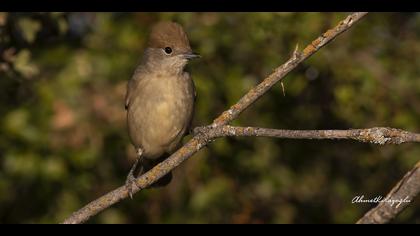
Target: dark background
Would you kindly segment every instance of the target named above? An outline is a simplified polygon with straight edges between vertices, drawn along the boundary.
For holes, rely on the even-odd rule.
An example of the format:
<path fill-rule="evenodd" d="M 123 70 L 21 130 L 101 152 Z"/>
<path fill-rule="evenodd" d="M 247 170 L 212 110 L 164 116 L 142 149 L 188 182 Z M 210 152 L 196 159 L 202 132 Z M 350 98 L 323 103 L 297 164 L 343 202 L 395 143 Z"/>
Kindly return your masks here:
<path fill-rule="evenodd" d="M 289 58 L 297 43 L 303 47 L 344 18 L 347 13 L 0 13 L 0 223 L 57 223 L 90 201 L 123 184 L 135 157 L 126 129 L 124 103 L 126 84 L 142 54 L 151 25 L 161 20 L 173 20 L 183 25 L 188 33 L 193 49 L 201 54 L 202 58 L 189 64 L 197 89 L 198 96 L 194 126 L 208 124 L 261 80 Z M 216 141 L 177 168 L 173 182 L 168 187 L 143 191 L 92 218 L 90 223 L 354 223 L 374 204 L 351 204 L 353 197 L 364 195 L 366 199 L 385 195 L 419 159 L 420 145 L 379 146 L 348 141 L 285 140 L 265 138 L 224 138 Z M 420 59 L 420 13 L 371 13 L 288 75 L 284 81 L 286 97 L 279 84 L 239 117 L 235 125 L 291 129 L 342 129 L 386 126 L 420 132 Z M 420 206 L 418 198 L 393 222 L 420 223 Z"/>

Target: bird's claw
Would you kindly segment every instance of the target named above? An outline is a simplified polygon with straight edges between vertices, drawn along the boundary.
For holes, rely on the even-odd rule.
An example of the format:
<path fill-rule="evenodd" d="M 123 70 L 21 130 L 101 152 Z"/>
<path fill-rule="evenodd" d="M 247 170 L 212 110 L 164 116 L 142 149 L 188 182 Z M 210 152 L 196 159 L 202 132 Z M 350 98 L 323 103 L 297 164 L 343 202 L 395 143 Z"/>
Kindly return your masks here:
<path fill-rule="evenodd" d="M 132 197 L 134 192 L 140 190 L 141 188 L 137 185 L 136 178 L 134 175 L 134 172 L 138 164 L 141 159 L 142 153 L 143 153 L 141 148 L 137 149 L 137 153 L 138 157 L 130 170 L 125 182 L 128 193 L 131 199 L 134 197 Z M 143 167 L 142 165 L 139 173 L 143 173 Z M 134 191 L 133 189 L 133 184 L 135 187 Z"/>
<path fill-rule="evenodd" d="M 133 198 L 133 194 L 137 191 L 141 189 L 137 184 L 135 176 L 131 173 L 127 176 L 127 178 L 125 184 L 126 187 L 129 195 L 132 200 Z"/>

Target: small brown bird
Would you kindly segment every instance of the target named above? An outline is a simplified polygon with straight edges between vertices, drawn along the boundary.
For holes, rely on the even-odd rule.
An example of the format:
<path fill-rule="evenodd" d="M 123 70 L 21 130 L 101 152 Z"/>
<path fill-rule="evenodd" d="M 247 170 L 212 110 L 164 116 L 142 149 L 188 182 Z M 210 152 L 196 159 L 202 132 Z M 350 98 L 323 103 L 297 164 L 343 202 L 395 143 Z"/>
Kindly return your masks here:
<path fill-rule="evenodd" d="M 183 70 L 190 59 L 199 57 L 199 55 L 192 52 L 186 33 L 179 24 L 171 22 L 161 22 L 153 26 L 148 45 L 144 52 L 143 58 L 128 83 L 125 106 L 127 111 L 127 120 L 129 136 L 137 152 L 137 159 L 130 171 L 127 178 L 126 185 L 129 190 L 130 196 L 132 196 L 132 187 L 135 180 L 134 173 L 138 164 L 140 164 L 139 174 L 146 172 L 176 150 L 180 145 L 183 137 L 189 132 L 193 114 L 195 98 L 195 90 L 193 82 L 189 73 Z M 170 173 L 152 185 L 159 186 L 168 184 L 172 178 L 172 174 Z"/>

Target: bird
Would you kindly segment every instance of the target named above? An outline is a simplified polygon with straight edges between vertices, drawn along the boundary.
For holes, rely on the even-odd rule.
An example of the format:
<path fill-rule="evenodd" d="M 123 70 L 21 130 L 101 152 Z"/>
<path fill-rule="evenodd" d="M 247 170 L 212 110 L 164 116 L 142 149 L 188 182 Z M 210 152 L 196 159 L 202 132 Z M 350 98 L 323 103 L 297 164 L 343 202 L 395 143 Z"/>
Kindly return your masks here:
<path fill-rule="evenodd" d="M 187 34 L 179 23 L 163 21 L 154 25 L 149 36 L 148 43 L 141 60 L 127 84 L 127 89 L 125 101 L 125 107 L 127 114 L 127 120 L 128 134 L 137 154 L 137 158 L 126 179 L 126 185 L 131 199 L 134 187 L 140 188 L 136 185 L 134 173 L 138 165 L 140 169 L 139 175 L 149 170 L 178 149 L 182 143 L 182 139 L 191 131 L 196 93 L 194 83 L 189 72 L 185 71 L 185 67 L 190 60 L 201 57 L 192 51 Z M 152 187 L 165 186 L 172 180 L 172 173 L 170 172 L 152 185 Z"/>

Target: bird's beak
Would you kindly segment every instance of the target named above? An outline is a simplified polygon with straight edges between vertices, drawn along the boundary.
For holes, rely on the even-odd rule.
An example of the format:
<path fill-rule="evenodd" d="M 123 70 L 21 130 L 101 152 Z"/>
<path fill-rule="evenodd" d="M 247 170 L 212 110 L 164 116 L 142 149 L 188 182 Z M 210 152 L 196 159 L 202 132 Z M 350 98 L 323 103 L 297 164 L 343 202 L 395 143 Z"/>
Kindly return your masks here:
<path fill-rule="evenodd" d="M 183 54 L 185 56 L 183 57 L 189 60 L 197 58 L 198 58 L 202 57 L 197 53 L 191 52 L 193 53 L 189 53 Z"/>

